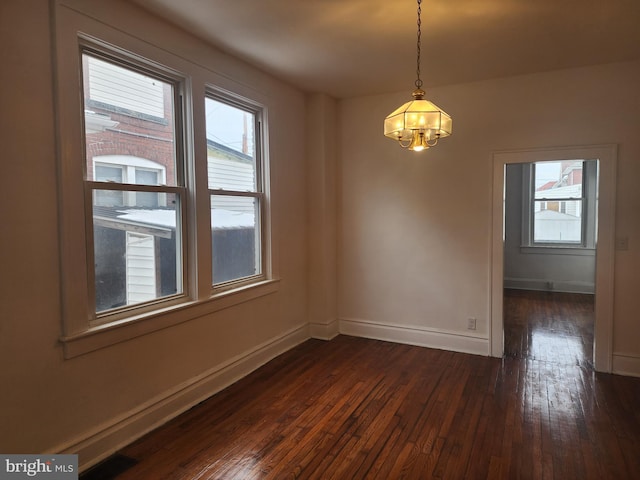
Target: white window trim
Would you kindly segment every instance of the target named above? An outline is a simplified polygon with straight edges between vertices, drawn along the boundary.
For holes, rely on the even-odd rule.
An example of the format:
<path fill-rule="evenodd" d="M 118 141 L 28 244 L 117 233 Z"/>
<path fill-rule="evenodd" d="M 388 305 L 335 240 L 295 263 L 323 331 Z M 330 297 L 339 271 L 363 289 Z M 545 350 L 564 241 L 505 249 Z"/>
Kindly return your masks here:
<path fill-rule="evenodd" d="M 533 162 L 523 166 L 522 173 L 523 191 L 522 208 L 521 243 L 520 252 L 526 254 L 590 255 L 595 255 L 596 247 L 596 212 L 598 165 L 597 160 L 584 159 L 583 176 L 583 191 L 582 242 L 535 242 L 533 238 L 533 221 L 534 191 L 532 178 Z M 553 199 L 559 202 L 563 199 Z"/>
<path fill-rule="evenodd" d="M 60 337 L 64 347 L 65 358 L 72 358 L 143 335 L 180 324 L 203 316 L 212 313 L 274 293 L 279 290 L 279 280 L 271 279 L 219 293 L 202 301 L 192 301 L 184 302 L 174 305 L 168 305 L 164 308 L 124 318 L 118 321 L 91 326 L 73 334 Z"/>
<path fill-rule="evenodd" d="M 195 211 L 209 211 L 206 178 L 206 144 L 204 124 L 200 125 L 199 120 L 204 120 L 204 91 L 214 85 L 218 89 L 260 102 L 262 95 L 225 75 L 217 73 L 204 62 L 194 61 L 172 54 L 170 48 L 157 47 L 148 42 L 56 2 L 55 29 L 56 104 L 59 176 L 59 197 L 62 333 L 60 338 L 65 358 L 72 358 L 178 324 L 279 291 L 276 266 L 278 253 L 271 243 L 270 199 L 269 182 L 264 185 L 264 277 L 256 282 L 230 285 L 228 289 L 213 292 L 211 286 L 210 215 L 196 215 Z M 85 207 L 83 117 L 80 94 L 82 86 L 79 44 L 83 41 L 102 46 L 117 55 L 135 51 L 135 58 L 151 63 L 154 69 L 184 78 L 185 153 L 188 157 L 186 177 L 189 207 L 183 214 L 189 230 L 183 239 L 192 255 L 182 261 L 189 281 L 184 294 L 158 304 L 152 303 L 130 313 L 124 312 L 107 323 L 90 323 L 90 313 L 88 309 L 87 253 L 85 222 Z M 263 109 L 263 176 L 268 180 L 268 138 L 266 130 L 267 112 L 263 98 L 260 105 Z M 153 190 L 152 186 L 141 186 L 142 190 Z M 196 266 L 195 251 L 200 253 Z"/>

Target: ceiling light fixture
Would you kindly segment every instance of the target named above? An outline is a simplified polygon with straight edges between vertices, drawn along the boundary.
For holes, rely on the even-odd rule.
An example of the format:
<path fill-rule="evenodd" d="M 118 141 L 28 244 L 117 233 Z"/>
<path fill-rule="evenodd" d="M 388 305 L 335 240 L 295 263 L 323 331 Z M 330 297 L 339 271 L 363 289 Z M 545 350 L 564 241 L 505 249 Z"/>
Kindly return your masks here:
<path fill-rule="evenodd" d="M 417 78 L 415 82 L 415 89 L 412 94 L 415 99 L 404 104 L 386 117 L 384 123 L 384 135 L 397 141 L 404 148 L 415 151 L 421 151 L 436 145 L 439 139 L 450 135 L 452 130 L 452 120 L 450 116 L 430 101 L 424 99 L 425 92 L 422 88 L 423 83 L 420 77 L 421 31 L 421 6 L 422 0 L 417 0 Z"/>

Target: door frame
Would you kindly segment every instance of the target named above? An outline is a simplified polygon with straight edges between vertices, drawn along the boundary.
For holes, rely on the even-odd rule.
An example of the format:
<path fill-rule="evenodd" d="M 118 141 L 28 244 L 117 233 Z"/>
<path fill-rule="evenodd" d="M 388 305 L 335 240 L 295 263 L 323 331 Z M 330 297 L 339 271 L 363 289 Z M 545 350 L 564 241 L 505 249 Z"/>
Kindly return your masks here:
<path fill-rule="evenodd" d="M 617 144 L 557 147 L 493 152 L 492 230 L 491 253 L 491 312 L 489 326 L 489 356 L 502 357 L 504 353 L 503 291 L 504 285 L 504 231 L 505 176 L 507 164 L 533 163 L 543 161 L 580 159 L 591 160 L 599 160 L 598 169 L 596 265 L 595 284 L 594 365 L 597 371 L 610 373 L 612 369 L 613 349 L 614 264 L 615 256 L 615 200 Z"/>

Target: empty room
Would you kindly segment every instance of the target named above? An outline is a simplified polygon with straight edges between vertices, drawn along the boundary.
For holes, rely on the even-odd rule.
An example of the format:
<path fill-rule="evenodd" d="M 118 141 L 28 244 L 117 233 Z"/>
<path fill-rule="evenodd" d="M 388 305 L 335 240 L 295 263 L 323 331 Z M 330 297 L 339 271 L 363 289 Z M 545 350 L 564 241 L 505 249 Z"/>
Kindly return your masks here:
<path fill-rule="evenodd" d="M 3 173 L 0 344 L 0 478 L 27 478 L 29 467 L 54 468 L 80 479 L 359 479 L 640 478 L 640 100 L 640 3 L 631 1 L 417 0 L 234 0 L 6 0 L 0 3 Z"/>

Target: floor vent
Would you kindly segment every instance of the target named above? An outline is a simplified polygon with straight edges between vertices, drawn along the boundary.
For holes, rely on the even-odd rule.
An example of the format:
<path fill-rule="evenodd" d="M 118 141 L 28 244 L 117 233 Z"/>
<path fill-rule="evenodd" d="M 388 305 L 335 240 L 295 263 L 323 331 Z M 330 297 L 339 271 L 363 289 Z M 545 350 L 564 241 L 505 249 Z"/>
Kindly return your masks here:
<path fill-rule="evenodd" d="M 132 458 L 120 454 L 116 454 L 108 458 L 80 475 L 79 480 L 112 480 L 117 478 L 122 473 L 137 464 L 139 462 Z"/>

